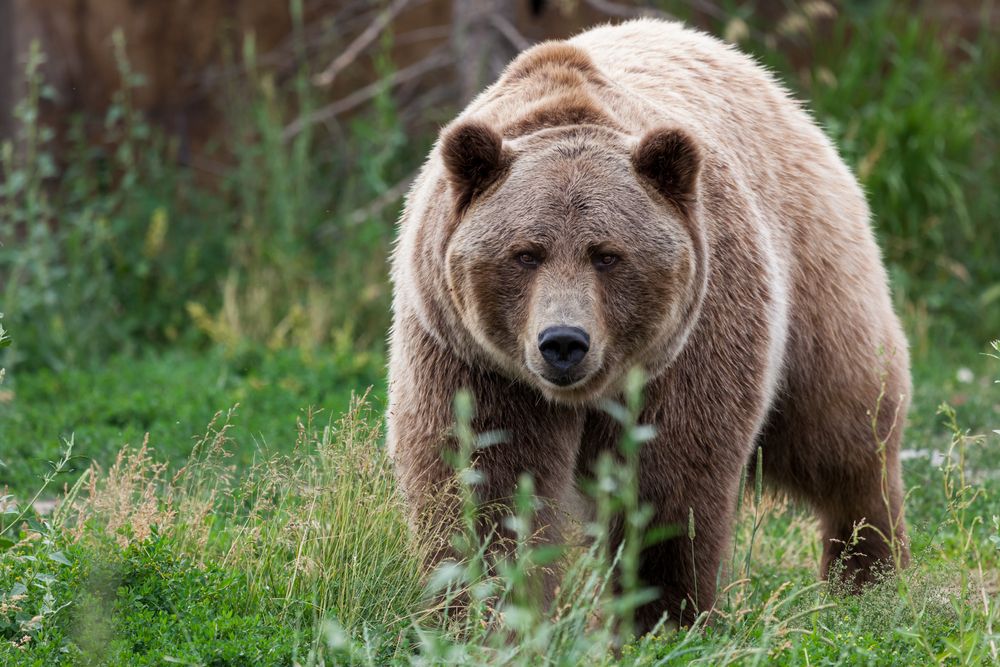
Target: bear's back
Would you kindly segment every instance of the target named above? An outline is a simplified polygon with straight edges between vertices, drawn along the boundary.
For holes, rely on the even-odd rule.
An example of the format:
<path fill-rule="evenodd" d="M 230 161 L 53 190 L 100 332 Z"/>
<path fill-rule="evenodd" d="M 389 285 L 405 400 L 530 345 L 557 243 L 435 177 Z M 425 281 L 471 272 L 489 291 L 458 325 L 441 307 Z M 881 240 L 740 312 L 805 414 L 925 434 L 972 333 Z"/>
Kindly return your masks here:
<path fill-rule="evenodd" d="M 665 114 L 709 128 L 715 123 L 726 123 L 729 132 L 734 121 L 739 124 L 765 112 L 772 114 L 799 110 L 798 106 L 768 72 L 749 57 L 731 46 L 709 35 L 690 29 L 679 23 L 654 20 L 637 20 L 593 29 L 568 40 L 568 44 L 581 48 L 612 85 L 657 109 L 658 114 Z"/>
<path fill-rule="evenodd" d="M 711 36 L 671 22 L 643 19 L 587 31 L 567 42 L 584 50 L 614 88 L 636 100 L 635 105 L 618 105 L 618 113 L 629 117 L 625 123 L 644 131 L 661 124 L 680 126 L 696 134 L 709 154 L 708 169 L 725 169 L 724 179 L 737 181 L 755 196 L 762 208 L 794 225 L 805 220 L 828 221 L 840 220 L 840 225 L 867 226 L 867 208 L 861 190 L 833 146 L 806 111 L 765 68 L 739 50 Z M 832 193 L 829 202 L 816 202 L 822 192 Z"/>

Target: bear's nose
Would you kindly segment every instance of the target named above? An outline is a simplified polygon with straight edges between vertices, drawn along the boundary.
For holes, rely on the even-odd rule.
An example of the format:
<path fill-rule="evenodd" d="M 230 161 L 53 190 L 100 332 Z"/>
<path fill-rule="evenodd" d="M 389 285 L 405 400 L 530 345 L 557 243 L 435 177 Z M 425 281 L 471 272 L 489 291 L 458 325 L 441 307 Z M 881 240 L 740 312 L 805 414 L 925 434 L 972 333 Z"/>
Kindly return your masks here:
<path fill-rule="evenodd" d="M 585 356 L 589 349 L 590 336 L 582 329 L 578 327 L 562 326 L 548 327 L 539 334 L 538 347 L 543 357 L 550 366 L 562 373 L 566 372 L 578 364 Z"/>

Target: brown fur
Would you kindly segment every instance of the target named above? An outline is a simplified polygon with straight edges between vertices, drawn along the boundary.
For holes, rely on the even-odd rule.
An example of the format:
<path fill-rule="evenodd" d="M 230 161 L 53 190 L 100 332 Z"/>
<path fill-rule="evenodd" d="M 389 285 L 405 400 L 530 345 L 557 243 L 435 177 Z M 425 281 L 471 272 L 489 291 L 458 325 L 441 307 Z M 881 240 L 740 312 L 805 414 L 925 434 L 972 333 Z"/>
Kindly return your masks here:
<path fill-rule="evenodd" d="M 597 71 L 593 63 L 586 53 L 565 42 L 552 41 L 538 45 L 521 55 L 506 71 L 505 76 L 506 81 L 513 81 L 535 77 L 545 73 L 566 74 L 573 72 L 592 77 L 596 75 Z"/>
<path fill-rule="evenodd" d="M 680 131 L 671 128 L 658 131 L 653 131 L 646 135 L 633 151 L 633 160 L 637 172 L 649 178 L 662 194 L 686 211 L 694 192 L 697 178 L 701 163 L 699 152 L 691 138 Z"/>
<path fill-rule="evenodd" d="M 446 130 L 409 196 L 393 265 L 395 293 L 390 369 L 389 445 L 412 515 L 442 523 L 456 508 L 432 500 L 453 476 L 441 453 L 453 447 L 451 402 L 456 391 L 468 387 L 476 397 L 476 430 L 504 430 L 506 441 L 477 452 L 475 464 L 485 475 L 477 494 L 484 504 L 508 504 L 519 475 L 530 472 L 546 505 L 538 519 L 545 540 L 559 540 L 564 531 L 558 507 L 568 505 L 599 454 L 616 449 L 617 427 L 599 407 L 600 399 L 619 397 L 625 372 L 638 364 L 649 373 L 642 420 L 657 431 L 640 452 L 640 494 L 655 509 L 654 525 L 684 525 L 693 510 L 697 526 L 693 560 L 687 539 L 672 539 L 644 550 L 640 575 L 661 594 L 639 612 L 641 627 L 649 629 L 664 612 L 685 623 L 713 605 L 717 571 L 730 539 L 740 471 L 761 445 L 766 480 L 812 505 L 823 522 L 823 575 L 840 558 L 857 522 L 870 523 L 844 560 L 844 580 L 858 588 L 894 558 L 884 536 L 895 536 L 901 565 L 907 560 L 898 451 L 910 388 L 906 342 L 889 300 L 886 276 L 868 224 L 868 210 L 858 185 L 823 134 L 765 71 L 728 46 L 677 24 L 637 21 L 584 33 L 569 42 L 546 44 L 527 51 Z M 591 345 L 568 387 L 555 385 L 538 350 L 538 334 L 554 324 L 584 328 Z"/>
<path fill-rule="evenodd" d="M 489 126 L 479 123 L 471 122 L 453 127 L 442 137 L 441 146 L 442 159 L 447 169 L 456 200 L 456 210 L 460 213 L 470 204 L 471 200 L 499 177 L 510 160 L 509 153 L 504 151 L 501 136 Z"/>
<path fill-rule="evenodd" d="M 602 125 L 615 128 L 614 123 L 609 114 L 586 96 L 568 94 L 556 99 L 546 98 L 523 114 L 515 118 L 503 128 L 502 134 L 509 138 L 517 137 L 532 133 L 542 129 L 564 126 L 581 125 Z"/>

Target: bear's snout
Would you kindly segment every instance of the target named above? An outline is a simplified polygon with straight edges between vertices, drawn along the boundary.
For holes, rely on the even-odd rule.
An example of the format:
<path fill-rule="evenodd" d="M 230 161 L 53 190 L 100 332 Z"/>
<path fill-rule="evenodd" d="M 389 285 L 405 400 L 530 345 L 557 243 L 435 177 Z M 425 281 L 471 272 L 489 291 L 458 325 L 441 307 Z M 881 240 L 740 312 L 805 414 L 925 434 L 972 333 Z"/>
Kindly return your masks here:
<path fill-rule="evenodd" d="M 577 366 L 585 357 L 590 347 L 590 338 L 587 332 L 578 327 L 564 326 L 555 326 L 544 329 L 538 336 L 538 348 L 542 356 L 551 369 L 558 373 L 555 379 L 556 384 L 565 385 L 571 384 L 574 380 L 569 374 L 570 370 Z"/>

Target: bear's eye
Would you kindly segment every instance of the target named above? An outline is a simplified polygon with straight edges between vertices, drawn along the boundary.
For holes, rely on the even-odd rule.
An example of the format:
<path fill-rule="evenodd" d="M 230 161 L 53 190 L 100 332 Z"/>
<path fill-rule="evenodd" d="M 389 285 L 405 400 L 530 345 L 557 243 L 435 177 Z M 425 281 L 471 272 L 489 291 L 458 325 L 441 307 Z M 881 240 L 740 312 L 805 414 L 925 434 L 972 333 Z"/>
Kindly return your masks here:
<path fill-rule="evenodd" d="M 536 255 L 530 252 L 525 251 L 517 254 L 517 262 L 524 267 L 529 268 L 537 268 L 540 263 L 540 258 Z"/>
<path fill-rule="evenodd" d="M 616 264 L 620 258 L 616 255 L 609 253 L 600 253 L 594 257 L 594 261 L 595 267 L 599 270 L 607 270 Z"/>

